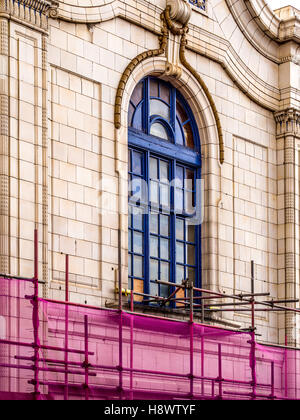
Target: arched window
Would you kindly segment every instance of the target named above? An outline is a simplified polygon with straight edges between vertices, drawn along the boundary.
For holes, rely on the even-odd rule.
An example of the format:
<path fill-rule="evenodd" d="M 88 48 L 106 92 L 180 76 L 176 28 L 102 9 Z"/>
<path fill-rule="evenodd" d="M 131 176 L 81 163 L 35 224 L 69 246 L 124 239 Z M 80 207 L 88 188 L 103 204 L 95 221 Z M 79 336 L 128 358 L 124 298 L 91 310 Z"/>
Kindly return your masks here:
<path fill-rule="evenodd" d="M 131 97 L 128 116 L 129 161 L 129 231 L 128 254 L 129 287 L 141 293 L 166 297 L 174 290 L 173 286 L 158 284 L 155 280 L 181 284 L 183 280 L 192 279 L 199 287 L 201 278 L 200 225 L 194 224 L 196 203 L 201 199 L 197 197 L 197 181 L 201 175 L 201 164 L 200 143 L 197 127 L 190 109 L 180 92 L 167 82 L 153 77 L 147 77 L 137 85 Z M 144 299 L 135 297 L 136 302 Z"/>

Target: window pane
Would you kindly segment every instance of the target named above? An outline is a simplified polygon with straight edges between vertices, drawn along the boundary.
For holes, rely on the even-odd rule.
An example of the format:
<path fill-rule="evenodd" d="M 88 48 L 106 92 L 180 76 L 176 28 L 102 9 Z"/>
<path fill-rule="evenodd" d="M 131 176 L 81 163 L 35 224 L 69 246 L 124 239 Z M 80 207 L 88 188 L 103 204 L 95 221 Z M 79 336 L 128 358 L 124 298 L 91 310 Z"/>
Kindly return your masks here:
<path fill-rule="evenodd" d="M 188 123 L 183 126 L 183 127 L 185 138 L 186 146 L 189 148 L 194 149 L 195 145 L 194 146 L 194 141 L 192 129 L 190 123 Z"/>
<path fill-rule="evenodd" d="M 167 239 L 162 239 L 161 237 L 160 244 L 160 255 L 161 259 L 169 260 L 169 240 Z"/>
<path fill-rule="evenodd" d="M 131 259 L 131 255 L 128 255 L 128 275 L 131 276 L 132 276 L 132 268 Z M 131 285 L 130 283 L 130 287 L 131 289 Z"/>
<path fill-rule="evenodd" d="M 188 271 L 188 279 L 192 281 L 195 286 L 195 269 L 193 268 L 189 268 Z"/>
<path fill-rule="evenodd" d="M 151 282 L 150 283 L 150 295 L 157 296 L 158 296 L 158 284 Z"/>
<path fill-rule="evenodd" d="M 177 242 L 176 245 L 176 261 L 180 263 L 184 263 L 184 244 L 179 242 Z"/>
<path fill-rule="evenodd" d="M 135 110 L 132 104 L 130 102 L 128 113 L 128 126 L 131 126 L 132 122 L 132 118 Z"/>
<path fill-rule="evenodd" d="M 161 215 L 160 216 L 160 234 L 164 236 L 169 236 L 169 216 Z"/>
<path fill-rule="evenodd" d="M 133 232 L 133 249 L 134 253 L 143 254 L 143 234 L 138 232 Z"/>
<path fill-rule="evenodd" d="M 184 279 L 185 281 L 184 270 L 184 266 L 178 265 L 176 265 L 176 282 L 177 284 L 181 284 Z"/>
<path fill-rule="evenodd" d="M 159 190 L 158 185 L 160 185 L 156 182 L 152 181 L 150 183 L 150 201 L 153 203 L 157 203 L 158 205 L 159 199 Z"/>
<path fill-rule="evenodd" d="M 135 277 L 139 277 L 142 278 L 143 276 L 143 257 L 137 256 L 133 256 L 133 274 Z"/>
<path fill-rule="evenodd" d="M 194 244 L 195 240 L 195 226 L 191 225 L 188 225 L 186 231 L 187 238 L 185 239 L 189 242 L 193 242 Z"/>
<path fill-rule="evenodd" d="M 150 221 L 149 222 L 150 233 L 154 233 L 158 234 L 158 214 L 153 214 L 152 212 L 149 217 Z"/>
<path fill-rule="evenodd" d="M 195 171 L 187 169 L 186 168 L 185 181 L 185 189 L 192 190 L 194 190 L 195 184 L 194 180 L 195 176 Z"/>
<path fill-rule="evenodd" d="M 160 184 L 160 204 L 165 207 L 169 208 L 170 202 L 170 193 L 169 186 L 167 185 Z"/>
<path fill-rule="evenodd" d="M 169 121 L 170 115 L 170 107 L 160 100 L 156 99 L 150 99 L 150 116 L 160 116 L 168 121 Z"/>
<path fill-rule="evenodd" d="M 134 174 L 141 175 L 142 173 L 142 155 L 141 153 L 133 152 L 132 155 L 132 171 Z"/>
<path fill-rule="evenodd" d="M 177 166 L 176 169 L 176 187 L 181 188 L 183 188 L 184 184 L 184 171 L 183 167 Z"/>
<path fill-rule="evenodd" d="M 167 131 L 164 126 L 160 123 L 159 122 L 155 122 L 155 123 L 151 125 L 150 132 L 151 135 L 164 139 L 168 141 L 169 141 L 169 137 Z"/>
<path fill-rule="evenodd" d="M 132 251 L 132 232 L 130 229 L 128 232 L 128 250 L 131 251 Z"/>
<path fill-rule="evenodd" d="M 153 179 L 158 179 L 158 160 L 154 158 L 151 157 L 150 160 L 150 178 Z"/>
<path fill-rule="evenodd" d="M 150 239 L 150 255 L 153 257 L 158 257 L 158 249 L 159 247 L 158 242 L 158 238 L 156 237 L 151 236 Z"/>
<path fill-rule="evenodd" d="M 178 219 L 177 217 L 176 222 L 176 239 L 183 240 L 184 240 L 184 221 L 182 219 Z"/>
<path fill-rule="evenodd" d="M 195 210 L 194 207 L 194 193 L 189 191 L 185 191 L 185 210 L 187 214 L 193 214 Z"/>
<path fill-rule="evenodd" d="M 176 117 L 175 130 L 176 134 L 175 143 L 182 146 L 184 145 L 184 141 L 182 131 L 177 118 Z"/>
<path fill-rule="evenodd" d="M 176 189 L 175 196 L 175 208 L 177 212 L 182 213 L 183 211 L 183 190 L 179 189 Z"/>
<path fill-rule="evenodd" d="M 143 230 L 143 215 L 141 211 L 141 210 L 136 208 L 134 213 L 132 217 L 133 217 L 133 225 L 134 229 L 139 230 Z"/>
<path fill-rule="evenodd" d="M 165 182 L 168 181 L 169 181 L 169 163 L 164 161 L 160 161 L 160 180 Z"/>
<path fill-rule="evenodd" d="M 138 201 L 142 199 L 142 190 L 143 182 L 142 178 L 138 177 L 133 177 L 132 180 L 129 185 L 129 195 L 131 195 L 130 202 L 131 203 L 133 204 L 138 202 Z"/>
<path fill-rule="evenodd" d="M 150 96 L 152 97 L 156 97 L 160 96 L 158 94 L 158 81 L 155 79 L 150 79 Z"/>
<path fill-rule="evenodd" d="M 151 259 L 150 262 L 150 280 L 158 280 L 158 261 Z"/>
<path fill-rule="evenodd" d="M 176 112 L 177 110 L 177 115 L 179 118 L 182 124 L 186 122 L 188 119 L 188 117 L 184 108 L 178 100 L 176 102 L 176 108 L 177 106 Z"/>
<path fill-rule="evenodd" d="M 161 262 L 160 267 L 160 280 L 163 281 L 169 281 L 169 263 Z"/>
<path fill-rule="evenodd" d="M 165 285 L 160 285 L 160 296 L 163 297 L 168 297 L 170 295 L 169 290 L 169 286 Z"/>
<path fill-rule="evenodd" d="M 136 129 L 141 131 L 142 129 L 142 106 L 140 105 L 136 110 L 133 117 L 132 122 L 132 127 L 134 127 Z"/>
<path fill-rule="evenodd" d="M 191 265 L 195 265 L 195 246 L 191 245 L 187 245 L 187 264 Z"/>
<path fill-rule="evenodd" d="M 143 81 L 141 81 L 135 88 L 132 94 L 131 98 L 131 102 L 132 102 L 134 106 L 136 106 L 141 102 L 143 95 Z"/>
<path fill-rule="evenodd" d="M 160 83 L 160 98 L 164 100 L 165 102 L 169 103 L 170 101 L 170 88 L 164 83 Z"/>

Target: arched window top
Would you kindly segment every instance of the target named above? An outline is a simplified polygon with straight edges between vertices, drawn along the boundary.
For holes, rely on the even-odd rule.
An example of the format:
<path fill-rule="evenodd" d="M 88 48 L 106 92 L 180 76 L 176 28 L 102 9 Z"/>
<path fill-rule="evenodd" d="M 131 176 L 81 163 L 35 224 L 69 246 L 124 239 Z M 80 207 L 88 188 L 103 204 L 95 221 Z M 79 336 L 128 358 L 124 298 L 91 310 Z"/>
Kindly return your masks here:
<path fill-rule="evenodd" d="M 178 146 L 182 146 L 194 151 L 199 151 L 199 145 L 197 128 L 191 110 L 178 90 L 169 83 L 154 77 L 147 77 L 138 83 L 133 92 L 130 102 L 128 117 L 128 126 L 136 131 L 158 138 Z"/>

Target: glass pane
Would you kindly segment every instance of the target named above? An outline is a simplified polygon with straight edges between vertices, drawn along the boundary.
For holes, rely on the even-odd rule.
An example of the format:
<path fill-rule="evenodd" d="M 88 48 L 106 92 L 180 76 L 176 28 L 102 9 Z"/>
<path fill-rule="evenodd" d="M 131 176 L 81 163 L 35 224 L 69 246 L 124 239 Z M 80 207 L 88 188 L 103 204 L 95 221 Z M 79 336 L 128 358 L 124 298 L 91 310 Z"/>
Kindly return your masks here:
<path fill-rule="evenodd" d="M 134 291 L 140 293 L 144 293 L 144 280 L 133 279 L 134 287 Z M 134 295 L 134 297 L 135 301 L 142 302 L 143 300 L 143 296 L 138 295 Z"/>
<path fill-rule="evenodd" d="M 158 249 L 159 247 L 158 242 L 158 238 L 156 237 L 151 236 L 150 239 L 150 255 L 153 257 L 158 257 Z"/>
<path fill-rule="evenodd" d="M 169 236 L 169 216 L 161 215 L 160 216 L 160 234 L 164 236 Z"/>
<path fill-rule="evenodd" d="M 193 205 L 194 203 L 194 193 L 189 191 L 185 191 L 185 210 L 187 214 L 193 214 L 195 210 Z"/>
<path fill-rule="evenodd" d="M 186 122 L 188 119 L 187 113 L 186 112 L 184 108 L 178 100 L 176 102 L 177 110 L 176 108 L 178 118 L 179 118 L 182 124 Z"/>
<path fill-rule="evenodd" d="M 169 185 L 160 184 L 160 204 L 165 207 L 169 208 L 170 202 L 170 194 Z"/>
<path fill-rule="evenodd" d="M 132 171 L 134 174 L 141 175 L 142 173 L 142 154 L 134 151 L 132 154 Z"/>
<path fill-rule="evenodd" d="M 128 232 L 128 250 L 131 251 L 132 251 L 132 232 L 130 229 Z"/>
<path fill-rule="evenodd" d="M 133 177 L 131 182 L 129 185 L 129 194 L 133 196 L 130 198 L 130 202 L 133 204 L 138 202 L 138 201 L 142 199 L 142 189 L 143 181 L 141 178 L 137 177 Z"/>
<path fill-rule="evenodd" d="M 187 264 L 191 265 L 195 265 L 195 246 L 191 245 L 187 245 Z"/>
<path fill-rule="evenodd" d="M 143 277 L 143 257 L 137 256 L 133 256 L 133 275 L 136 277 Z"/>
<path fill-rule="evenodd" d="M 138 130 L 142 130 L 142 106 L 140 105 L 136 110 L 133 117 L 132 122 L 132 127 L 133 127 Z"/>
<path fill-rule="evenodd" d="M 184 240 L 184 221 L 182 219 L 178 219 L 177 217 L 176 222 L 176 239 L 183 240 Z"/>
<path fill-rule="evenodd" d="M 167 131 L 163 125 L 161 123 L 157 122 L 153 124 L 152 123 L 150 130 L 150 134 L 152 135 L 166 140 L 169 141 L 169 137 Z"/>
<path fill-rule="evenodd" d="M 176 189 L 175 198 L 175 208 L 177 212 L 182 213 L 183 209 L 183 190 Z"/>
<path fill-rule="evenodd" d="M 176 245 L 176 261 L 180 263 L 184 263 L 184 244 L 182 243 L 177 242 Z"/>
<path fill-rule="evenodd" d="M 131 259 L 131 255 L 128 255 L 128 275 L 131 276 L 132 274 L 132 268 Z M 129 286 L 131 289 L 131 284 Z"/>
<path fill-rule="evenodd" d="M 155 233 L 158 234 L 158 214 L 150 214 L 150 224 L 149 222 L 150 227 L 150 231 L 151 233 Z"/>
<path fill-rule="evenodd" d="M 130 102 L 128 113 L 128 126 L 131 126 L 132 122 L 132 118 L 135 110 L 132 104 Z"/>
<path fill-rule="evenodd" d="M 188 279 L 194 282 L 193 283 L 195 286 L 195 269 L 193 268 L 188 268 Z"/>
<path fill-rule="evenodd" d="M 164 161 L 160 161 L 160 180 L 165 182 L 168 181 L 169 181 L 169 163 Z"/>
<path fill-rule="evenodd" d="M 151 157 L 150 160 L 150 178 L 153 179 L 158 179 L 158 160 L 154 158 Z"/>
<path fill-rule="evenodd" d="M 187 169 L 186 168 L 185 179 L 185 189 L 192 190 L 196 189 L 194 188 L 195 184 L 194 180 L 195 176 L 195 171 Z"/>
<path fill-rule="evenodd" d="M 132 219 L 131 215 L 132 211 L 132 206 L 129 206 L 129 210 L 128 221 L 128 228 L 132 227 Z"/>
<path fill-rule="evenodd" d="M 162 239 L 161 237 L 160 242 L 160 258 L 162 259 L 169 260 L 169 240 L 167 239 Z"/>
<path fill-rule="evenodd" d="M 176 167 L 176 187 L 181 188 L 183 188 L 184 184 L 184 171 L 183 167 L 177 166 Z"/>
<path fill-rule="evenodd" d="M 176 117 L 175 130 L 176 135 L 175 142 L 178 146 L 179 145 L 183 146 L 184 145 L 184 141 L 182 131 L 177 118 Z"/>
<path fill-rule="evenodd" d="M 160 116 L 168 121 L 169 121 L 170 115 L 170 107 L 160 100 L 156 99 L 150 99 L 150 116 Z"/>
<path fill-rule="evenodd" d="M 133 232 L 133 249 L 134 253 L 143 254 L 143 234 L 138 232 Z"/>
<path fill-rule="evenodd" d="M 195 240 L 195 226 L 191 225 L 189 225 L 190 226 L 187 226 L 186 232 L 187 238 L 185 239 L 189 242 L 193 242 L 194 244 Z"/>
<path fill-rule="evenodd" d="M 139 230 L 143 230 L 143 215 L 140 209 L 136 209 L 132 217 L 133 217 L 133 225 L 134 229 Z"/>
<path fill-rule="evenodd" d="M 184 279 L 185 281 L 184 270 L 184 266 L 176 265 L 176 283 L 181 284 Z"/>
<path fill-rule="evenodd" d="M 168 86 L 164 83 L 160 83 L 160 98 L 164 100 L 165 102 L 170 103 L 170 90 Z"/>
<path fill-rule="evenodd" d="M 160 267 L 160 280 L 163 281 L 169 281 L 169 263 L 161 262 Z"/>
<path fill-rule="evenodd" d="M 158 284 L 151 282 L 150 283 L 150 295 L 154 296 L 158 296 Z"/>
<path fill-rule="evenodd" d="M 160 185 L 156 182 L 152 181 L 150 183 L 150 201 L 153 203 L 158 203 L 159 201 L 159 190 L 158 185 Z"/>
<path fill-rule="evenodd" d="M 160 285 L 160 296 L 163 297 L 168 297 L 170 295 L 169 290 L 169 286 L 165 285 Z"/>
<path fill-rule="evenodd" d="M 194 141 L 192 129 L 190 123 L 188 123 L 183 126 L 183 127 L 185 138 L 186 146 L 189 148 L 194 149 L 195 145 L 194 146 Z"/>
<path fill-rule="evenodd" d="M 135 88 L 132 94 L 131 98 L 131 102 L 132 102 L 134 106 L 136 106 L 141 102 L 143 95 L 143 82 L 140 82 Z"/>
<path fill-rule="evenodd" d="M 150 96 L 152 97 L 156 97 L 160 96 L 158 94 L 158 81 L 155 79 L 150 79 Z"/>
<path fill-rule="evenodd" d="M 158 280 L 158 261 L 150 259 L 150 280 Z"/>

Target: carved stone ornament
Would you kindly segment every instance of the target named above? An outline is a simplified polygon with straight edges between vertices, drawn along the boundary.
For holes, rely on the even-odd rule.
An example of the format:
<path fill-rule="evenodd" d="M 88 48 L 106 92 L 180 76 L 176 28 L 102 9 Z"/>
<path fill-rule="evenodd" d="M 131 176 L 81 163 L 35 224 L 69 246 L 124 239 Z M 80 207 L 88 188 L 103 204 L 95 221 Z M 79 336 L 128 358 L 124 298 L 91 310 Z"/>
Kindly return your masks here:
<path fill-rule="evenodd" d="M 189 3 L 185 0 L 167 0 L 167 7 L 170 6 L 170 16 L 171 20 L 179 23 L 183 25 L 181 26 L 186 26 L 191 16 L 191 7 Z"/>

